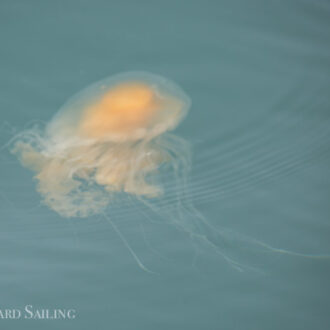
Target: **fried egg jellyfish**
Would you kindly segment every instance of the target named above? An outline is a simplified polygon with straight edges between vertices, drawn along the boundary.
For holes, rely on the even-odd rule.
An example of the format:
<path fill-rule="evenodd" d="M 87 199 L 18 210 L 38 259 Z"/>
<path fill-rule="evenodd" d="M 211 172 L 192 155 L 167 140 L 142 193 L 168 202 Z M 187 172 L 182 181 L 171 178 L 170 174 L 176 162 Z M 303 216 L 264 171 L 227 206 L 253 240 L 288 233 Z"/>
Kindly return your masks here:
<path fill-rule="evenodd" d="M 191 102 L 189 98 L 181 88 L 169 80 L 153 74 L 142 72 L 130 72 L 110 77 L 90 85 L 67 101 L 45 127 L 36 126 L 17 135 L 13 140 L 11 150 L 20 160 L 22 165 L 34 171 L 38 190 L 47 206 L 65 218 L 100 215 L 108 221 L 122 240 L 140 267 L 148 271 L 113 220 L 112 206 L 117 197 L 133 199 L 150 210 L 153 218 L 173 225 L 189 235 L 195 241 L 202 242 L 223 258 L 232 266 L 238 270 L 251 267 L 236 261 L 241 258 L 242 247 L 255 251 L 261 248 L 263 252 L 268 251 L 299 256 L 307 256 L 302 254 L 275 248 L 261 242 L 230 232 L 214 228 L 193 205 L 187 180 L 191 162 L 190 146 L 187 141 L 171 133 L 187 115 Z M 143 212 L 142 207 L 133 208 L 132 212 Z"/>

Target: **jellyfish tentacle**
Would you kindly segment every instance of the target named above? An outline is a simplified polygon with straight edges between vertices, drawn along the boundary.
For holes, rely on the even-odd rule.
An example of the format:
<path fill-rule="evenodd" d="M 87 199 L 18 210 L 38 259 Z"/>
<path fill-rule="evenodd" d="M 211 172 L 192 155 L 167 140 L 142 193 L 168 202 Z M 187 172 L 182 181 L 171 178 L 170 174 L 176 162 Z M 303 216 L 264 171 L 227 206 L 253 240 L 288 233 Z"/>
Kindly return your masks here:
<path fill-rule="evenodd" d="M 158 274 L 148 269 L 141 261 L 130 245 L 127 240 L 123 235 L 115 223 L 103 212 L 102 213 L 103 216 L 106 220 L 112 227 L 118 236 L 122 241 L 134 259 L 140 268 L 144 271 L 148 273 L 154 274 Z"/>

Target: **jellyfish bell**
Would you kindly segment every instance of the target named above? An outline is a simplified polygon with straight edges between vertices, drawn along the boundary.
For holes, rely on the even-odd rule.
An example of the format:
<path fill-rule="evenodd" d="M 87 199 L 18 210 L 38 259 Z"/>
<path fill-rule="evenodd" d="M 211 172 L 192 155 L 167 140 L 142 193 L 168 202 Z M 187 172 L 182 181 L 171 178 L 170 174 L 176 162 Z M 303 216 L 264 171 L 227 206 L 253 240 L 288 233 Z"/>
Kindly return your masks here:
<path fill-rule="evenodd" d="M 157 178 L 159 167 L 165 163 L 182 161 L 187 164 L 186 153 L 179 150 L 184 144 L 181 139 L 169 134 L 185 116 L 190 106 L 189 97 L 174 83 L 167 79 L 153 74 L 141 72 L 129 72 L 110 77 L 95 83 L 82 90 L 65 103 L 46 126 L 44 130 L 32 130 L 21 133 L 12 150 L 19 158 L 24 166 L 34 171 L 38 190 L 47 206 L 65 217 L 85 217 L 102 211 L 112 200 L 116 192 L 124 192 L 141 197 L 153 198 L 161 195 L 163 189 Z"/>
<path fill-rule="evenodd" d="M 187 113 L 191 103 L 189 98 L 178 85 L 167 79 L 154 74 L 142 72 L 130 72 L 112 76 L 95 83 L 82 90 L 65 103 L 47 126 L 47 135 L 55 141 L 75 141 L 92 142 L 96 140 L 116 142 L 135 141 L 141 139 L 150 139 L 175 128 Z"/>

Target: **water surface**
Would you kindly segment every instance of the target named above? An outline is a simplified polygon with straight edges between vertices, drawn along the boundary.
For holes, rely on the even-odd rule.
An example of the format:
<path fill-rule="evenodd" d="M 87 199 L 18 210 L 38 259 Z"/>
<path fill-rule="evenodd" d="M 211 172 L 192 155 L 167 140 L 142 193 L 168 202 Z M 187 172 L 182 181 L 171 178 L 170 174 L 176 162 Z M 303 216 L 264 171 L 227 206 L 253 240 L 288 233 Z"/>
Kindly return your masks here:
<path fill-rule="evenodd" d="M 3 0 L 0 5 L 1 70 L 0 83 L 1 145 L 34 120 L 48 121 L 67 98 L 94 81 L 121 71 L 143 70 L 169 77 L 182 86 L 192 99 L 192 111 L 175 133 L 191 141 L 193 148 L 193 164 L 188 195 L 199 211 L 222 235 L 217 243 L 225 257 L 194 241 L 186 234 L 135 202 L 114 205 L 109 212 L 125 237 L 145 265 L 157 274 L 151 274 L 141 270 L 110 224 L 101 217 L 66 220 L 42 205 L 30 172 L 22 167 L 6 148 L 1 150 L 0 175 L 0 308 L 23 308 L 27 303 L 39 308 L 75 308 L 77 312 L 76 320 L 0 320 L 6 329 L 118 329 L 122 330 L 215 329 L 329 329 L 329 258 L 316 256 L 329 255 L 330 129 L 330 4 L 323 0 L 260 1 L 106 1 L 15 1 Z M 227 260 L 227 256 L 245 266 L 239 271 Z"/>

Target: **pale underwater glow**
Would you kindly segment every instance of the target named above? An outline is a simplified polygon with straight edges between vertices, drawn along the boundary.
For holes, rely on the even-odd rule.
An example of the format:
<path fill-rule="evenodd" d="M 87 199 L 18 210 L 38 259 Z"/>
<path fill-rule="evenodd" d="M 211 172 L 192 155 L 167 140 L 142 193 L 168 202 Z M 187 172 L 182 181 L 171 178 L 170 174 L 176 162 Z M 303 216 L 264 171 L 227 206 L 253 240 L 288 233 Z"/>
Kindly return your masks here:
<path fill-rule="evenodd" d="M 160 76 L 141 72 L 132 72 L 112 76 L 91 85 L 77 94 L 63 106 L 45 128 L 28 130 L 19 135 L 12 149 L 24 166 L 34 171 L 38 184 L 37 188 L 45 203 L 52 209 L 64 217 L 84 217 L 102 212 L 116 192 L 125 192 L 140 197 L 154 198 L 161 195 L 162 187 L 157 177 L 157 172 L 162 164 L 179 162 L 185 166 L 189 164 L 188 144 L 183 140 L 166 132 L 174 129 L 185 116 L 190 106 L 190 99 L 176 84 Z"/>

